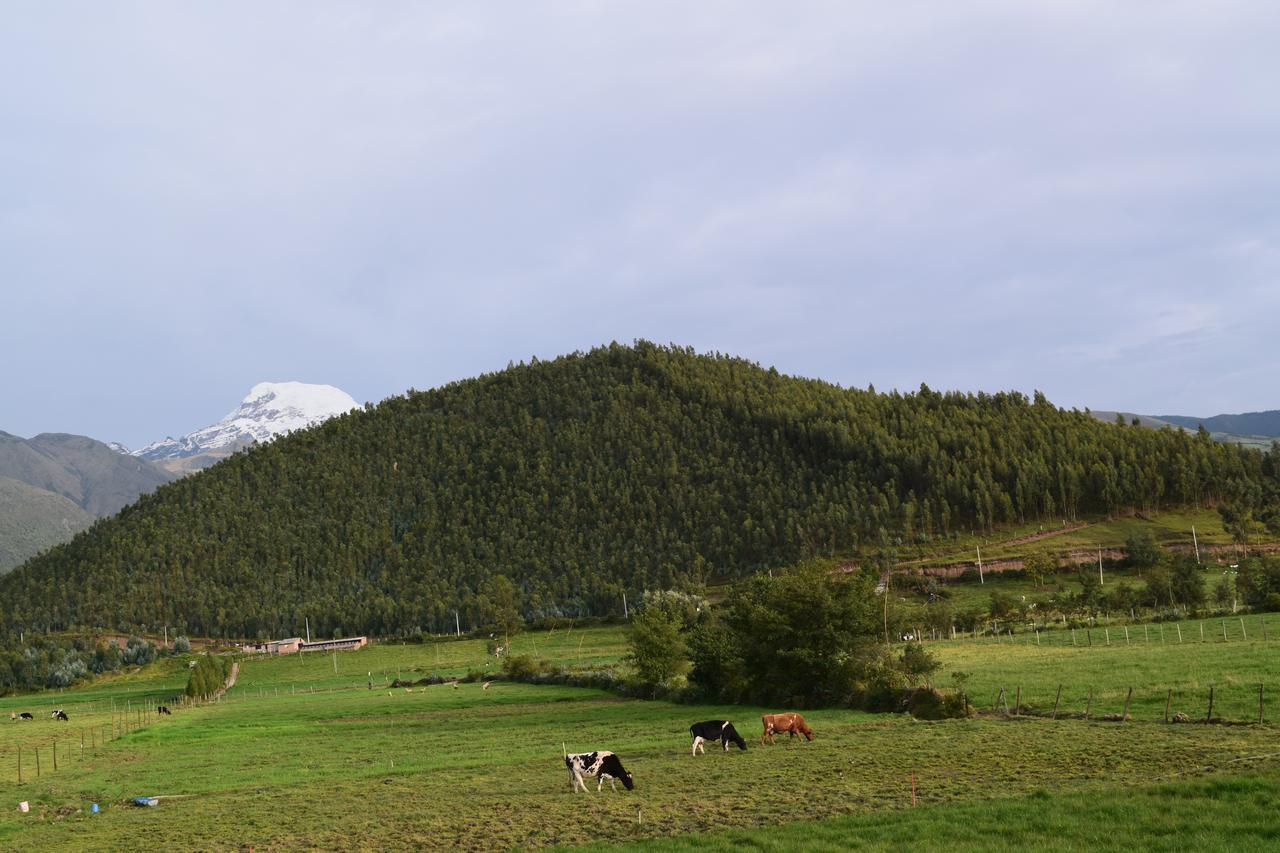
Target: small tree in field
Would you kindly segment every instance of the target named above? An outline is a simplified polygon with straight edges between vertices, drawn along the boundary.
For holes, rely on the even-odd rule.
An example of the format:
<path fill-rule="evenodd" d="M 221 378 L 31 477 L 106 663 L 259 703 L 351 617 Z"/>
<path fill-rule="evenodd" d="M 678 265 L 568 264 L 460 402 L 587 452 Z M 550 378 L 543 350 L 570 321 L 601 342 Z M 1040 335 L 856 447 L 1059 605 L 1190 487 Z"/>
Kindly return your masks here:
<path fill-rule="evenodd" d="M 1164 553 L 1149 530 L 1141 528 L 1133 531 L 1126 538 L 1124 549 L 1126 557 L 1130 565 L 1142 569 L 1154 566 L 1162 560 Z"/>
<path fill-rule="evenodd" d="M 680 632 L 681 620 L 675 615 L 660 607 L 646 607 L 632 620 L 628 630 L 630 650 L 624 660 L 633 666 L 642 681 L 656 686 L 667 682 L 687 669 L 688 649 Z"/>
<path fill-rule="evenodd" d="M 1043 585 L 1045 579 L 1057 569 L 1057 559 L 1049 551 L 1039 550 L 1029 553 L 1024 560 L 1024 570 L 1027 578 L 1037 585 Z"/>

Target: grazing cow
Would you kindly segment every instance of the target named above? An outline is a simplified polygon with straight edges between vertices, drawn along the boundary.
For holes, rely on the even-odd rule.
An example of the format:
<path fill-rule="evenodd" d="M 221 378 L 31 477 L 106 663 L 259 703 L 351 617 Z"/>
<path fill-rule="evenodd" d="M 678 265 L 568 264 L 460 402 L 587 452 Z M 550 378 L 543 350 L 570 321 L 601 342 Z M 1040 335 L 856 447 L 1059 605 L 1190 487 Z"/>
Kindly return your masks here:
<path fill-rule="evenodd" d="M 705 754 L 704 742 L 718 740 L 722 743 L 723 751 L 727 752 L 730 743 L 735 743 L 742 751 L 747 749 L 746 742 L 736 731 L 731 722 L 720 720 L 713 720 L 693 724 L 690 728 L 693 739 L 692 753 L 695 757 L 699 748 Z"/>
<path fill-rule="evenodd" d="M 64 721 L 69 721 L 68 715 L 62 709 L 58 709 L 53 712 L 53 718 Z"/>
<path fill-rule="evenodd" d="M 767 714 L 762 716 L 763 732 L 761 738 L 761 746 L 765 744 L 766 737 L 771 744 L 775 743 L 774 737 L 775 733 L 789 733 L 792 738 L 801 733 L 809 742 L 814 739 L 813 731 L 808 727 L 800 714 L 792 712 L 777 714 Z"/>
<path fill-rule="evenodd" d="M 18 719 L 29 720 L 33 720 L 34 718 L 32 714 L 28 712 L 22 712 L 18 714 Z"/>
<path fill-rule="evenodd" d="M 161 705 L 157 707 L 157 714 L 171 715 L 171 710 L 166 706 Z"/>
<path fill-rule="evenodd" d="M 606 779 L 610 782 L 611 788 L 616 792 L 616 779 L 620 779 L 627 790 L 632 790 L 634 786 L 632 773 L 627 772 L 616 755 L 608 751 L 598 751 L 590 753 L 566 754 L 564 758 L 565 764 L 569 771 L 571 790 L 575 794 L 579 786 L 585 793 L 587 789 L 583 777 L 598 777 L 597 793 L 601 790 L 603 784 Z"/>

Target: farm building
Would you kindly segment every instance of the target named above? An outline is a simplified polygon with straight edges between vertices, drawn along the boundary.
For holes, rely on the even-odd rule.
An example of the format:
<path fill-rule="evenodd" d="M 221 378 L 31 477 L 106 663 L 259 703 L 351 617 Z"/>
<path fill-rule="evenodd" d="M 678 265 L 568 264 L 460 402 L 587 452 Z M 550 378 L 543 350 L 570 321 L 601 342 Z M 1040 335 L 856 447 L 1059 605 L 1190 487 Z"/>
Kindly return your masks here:
<path fill-rule="evenodd" d="M 241 645 L 245 652 L 279 655 L 318 651 L 356 650 L 369 644 L 366 636 L 356 637 L 309 642 L 297 637 L 278 640 L 260 644 L 248 643 Z"/>

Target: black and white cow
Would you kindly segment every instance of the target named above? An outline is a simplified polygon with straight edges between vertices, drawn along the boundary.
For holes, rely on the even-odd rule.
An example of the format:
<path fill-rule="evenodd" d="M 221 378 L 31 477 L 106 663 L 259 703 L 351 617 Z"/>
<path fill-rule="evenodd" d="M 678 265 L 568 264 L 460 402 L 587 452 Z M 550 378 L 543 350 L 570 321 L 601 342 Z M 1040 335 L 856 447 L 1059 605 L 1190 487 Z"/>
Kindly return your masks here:
<path fill-rule="evenodd" d="M 735 743 L 742 751 L 747 749 L 745 740 L 738 734 L 730 721 L 722 720 L 712 720 L 693 724 L 689 729 L 693 737 L 692 754 L 696 756 L 699 749 L 705 754 L 704 742 L 720 740 L 724 751 L 728 751 L 729 743 Z"/>
<path fill-rule="evenodd" d="M 33 720 L 34 718 L 32 714 L 28 712 L 22 712 L 17 715 L 17 719 L 29 720 Z"/>
<path fill-rule="evenodd" d="M 608 751 L 598 751 L 590 753 L 566 754 L 564 760 L 570 776 L 571 792 L 575 793 L 580 786 L 585 793 L 587 789 L 583 777 L 598 777 L 597 791 L 600 791 L 605 780 L 609 781 L 612 789 L 616 792 L 616 780 L 620 779 L 627 790 L 632 790 L 634 786 L 632 774 L 627 772 L 616 755 Z"/>
<path fill-rule="evenodd" d="M 157 714 L 171 715 L 170 709 L 166 706 L 161 705 L 157 707 Z"/>
<path fill-rule="evenodd" d="M 54 719 L 65 721 L 68 721 L 69 719 L 66 713 L 61 709 L 59 709 L 54 711 L 52 715 Z"/>

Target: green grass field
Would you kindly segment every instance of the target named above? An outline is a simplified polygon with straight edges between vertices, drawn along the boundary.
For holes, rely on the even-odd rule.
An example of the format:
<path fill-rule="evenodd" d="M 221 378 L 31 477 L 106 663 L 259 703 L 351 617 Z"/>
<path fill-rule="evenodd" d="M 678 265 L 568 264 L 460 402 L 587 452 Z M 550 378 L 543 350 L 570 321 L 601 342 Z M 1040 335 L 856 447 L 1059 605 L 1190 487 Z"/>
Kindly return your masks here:
<path fill-rule="evenodd" d="M 1280 786 L 1276 726 L 1162 725 L 1163 691 L 1175 687 L 1195 698 L 1207 683 L 1239 685 L 1243 699 L 1227 708 L 1248 717 L 1248 688 L 1262 680 L 1273 690 L 1277 640 L 1262 641 L 1247 621 L 1248 640 L 1236 628 L 1226 641 L 1170 643 L 1122 644 L 1073 646 L 1058 635 L 950 641 L 932 645 L 945 667 L 934 679 L 945 687 L 953 670 L 967 671 L 975 705 L 1002 686 L 1041 706 L 1060 682 L 1072 688 L 1072 706 L 1092 687 L 1098 713 L 1116 711 L 1129 685 L 1136 688 L 1132 722 L 973 719 L 924 724 L 906 717 L 834 710 L 806 713 L 818 739 L 758 748 L 760 709 L 627 700 L 600 691 L 504 683 L 388 690 L 388 680 L 496 668 L 480 640 L 371 647 L 357 652 L 243 661 L 237 685 L 222 702 L 188 709 L 83 752 L 75 733 L 117 705 L 172 695 L 185 679 L 185 664 L 177 659 L 75 690 L 0 700 L 0 710 L 43 711 L 34 722 L 0 722 L 0 808 L 0 848 L 24 850 L 179 849 L 403 849 L 445 847 L 479 850 L 618 842 L 675 849 L 747 846 L 774 849 L 912 846 L 993 849 L 1013 844 L 1048 849 L 1159 847 L 1193 838 L 1197 847 L 1246 849 L 1276 838 L 1264 808 Z M 624 652 L 624 632 L 609 628 L 518 635 L 512 649 L 571 665 L 615 664 Z M 573 751 L 612 748 L 635 775 L 635 792 L 570 795 L 560 744 Z M 738 721 L 752 748 L 691 758 L 687 728 L 692 721 L 723 716 Z M 17 785 L 15 753 L 62 739 L 59 769 Z M 140 795 L 163 797 L 154 809 L 125 804 Z M 47 718 L 52 707 L 67 708 L 69 724 Z M 911 808 L 911 773 L 916 778 L 918 808 Z M 1105 831 L 1106 822 L 1124 819 L 1123 831 Z M 19 799 L 32 803 L 29 815 L 14 810 Z"/>
<path fill-rule="evenodd" d="M 1280 776 L 1275 772 L 1122 787 L 1099 786 L 1065 794 L 1039 789 L 1028 795 L 1004 796 L 962 803 L 924 804 L 912 809 L 846 816 L 819 821 L 800 821 L 768 828 L 744 828 L 663 839 L 660 846 L 665 852 L 744 850 L 762 851 L 898 851 L 906 847 L 921 851 L 994 850 L 1078 851 L 1083 850 L 1206 851 L 1271 851 L 1280 846 L 1280 827 L 1274 819 L 1274 805 L 1280 794 Z M 640 850 L 658 846 L 649 841 L 603 846 L 605 850 Z"/>
<path fill-rule="evenodd" d="M 953 672 L 969 673 L 968 690 L 975 705 L 989 711 L 1003 687 L 1011 709 L 1020 688 L 1023 702 L 1038 712 L 1051 713 L 1059 686 L 1063 687 L 1060 710 L 1064 714 L 1083 714 L 1093 692 L 1093 714 L 1121 714 L 1130 688 L 1134 688 L 1129 714 L 1136 719 L 1163 720 L 1165 704 L 1172 690 L 1170 714 L 1182 712 L 1195 719 L 1207 716 L 1209 686 L 1215 687 L 1214 717 L 1243 722 L 1258 720 L 1258 684 L 1265 683 L 1266 720 L 1280 720 L 1280 682 L 1280 619 L 1274 614 L 1077 630 L 1062 630 L 1018 633 L 1010 637 L 949 640 L 926 644 L 944 666 L 932 681 L 941 688 L 954 687 Z"/>

